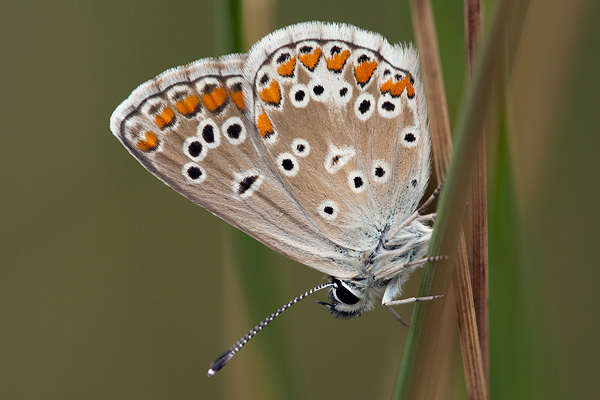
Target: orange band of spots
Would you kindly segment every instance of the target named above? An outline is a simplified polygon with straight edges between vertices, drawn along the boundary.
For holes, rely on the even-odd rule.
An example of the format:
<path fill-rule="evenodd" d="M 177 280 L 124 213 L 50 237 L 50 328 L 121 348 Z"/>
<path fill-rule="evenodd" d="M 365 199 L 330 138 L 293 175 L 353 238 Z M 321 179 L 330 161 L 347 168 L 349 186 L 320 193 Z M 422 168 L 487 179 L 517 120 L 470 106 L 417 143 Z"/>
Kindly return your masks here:
<path fill-rule="evenodd" d="M 155 116 L 155 122 L 158 127 L 162 129 L 163 128 L 169 124 L 172 123 L 175 115 L 173 111 L 169 107 L 165 107 L 160 114 Z"/>
<path fill-rule="evenodd" d="M 279 65 L 277 68 L 277 73 L 282 76 L 286 77 L 290 77 L 293 76 L 296 62 L 296 59 L 292 56 L 288 61 L 284 63 Z"/>
<path fill-rule="evenodd" d="M 145 151 L 149 151 L 153 150 L 157 148 L 159 142 L 157 137 L 154 133 L 150 131 L 146 131 L 145 133 L 145 137 L 144 139 L 137 142 L 137 146 L 140 150 Z"/>
<path fill-rule="evenodd" d="M 394 97 L 399 97 L 406 88 L 408 98 L 414 97 L 415 93 L 414 87 L 412 85 L 408 76 L 405 76 L 400 82 L 393 83 L 392 79 L 389 79 L 380 86 L 380 90 L 382 94 L 388 92 Z"/>
<path fill-rule="evenodd" d="M 198 98 L 194 95 L 189 95 L 182 100 L 176 102 L 176 107 L 179 112 L 184 115 L 188 115 L 192 114 L 196 112 L 200 102 Z"/>
<path fill-rule="evenodd" d="M 346 62 L 346 61 L 350 54 L 350 50 L 344 50 L 343 52 L 336 54 L 329 58 L 326 58 L 327 66 L 329 70 L 334 70 L 332 71 L 338 72 L 343 68 Z"/>
<path fill-rule="evenodd" d="M 313 51 L 312 53 L 304 54 L 300 53 L 299 55 L 298 53 L 298 58 L 308 69 L 312 71 L 315 67 L 322 53 L 322 50 L 318 47 L 316 47 Z"/>
<path fill-rule="evenodd" d="M 243 111 L 245 108 L 243 95 L 243 91 L 239 89 L 239 91 L 230 92 L 230 95 L 233 101 L 238 108 L 239 109 Z"/>
<path fill-rule="evenodd" d="M 280 87 L 276 81 L 272 81 L 268 87 L 264 89 L 260 92 L 260 98 L 269 104 L 274 105 L 279 105 L 281 100 L 281 96 Z"/>
<path fill-rule="evenodd" d="M 263 113 L 263 114 L 258 115 L 257 120 L 257 127 L 261 136 L 264 138 L 274 133 L 273 127 L 271 122 L 267 115 Z"/>
<path fill-rule="evenodd" d="M 361 84 L 366 84 L 370 79 L 373 73 L 377 67 L 377 62 L 373 60 L 374 61 L 365 61 L 361 63 L 354 68 L 354 73 L 357 81 Z"/>
<path fill-rule="evenodd" d="M 209 93 L 202 95 L 202 101 L 209 111 L 213 112 L 222 107 L 225 102 L 227 97 L 227 93 L 224 87 L 218 87 L 214 89 Z"/>

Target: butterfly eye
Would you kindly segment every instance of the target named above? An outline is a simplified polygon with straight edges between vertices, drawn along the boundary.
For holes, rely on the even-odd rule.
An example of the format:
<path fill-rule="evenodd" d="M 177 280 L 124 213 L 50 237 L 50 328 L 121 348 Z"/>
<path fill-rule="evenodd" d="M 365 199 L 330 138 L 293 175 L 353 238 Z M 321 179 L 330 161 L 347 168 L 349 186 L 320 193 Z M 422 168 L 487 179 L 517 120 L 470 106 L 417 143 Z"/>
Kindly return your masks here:
<path fill-rule="evenodd" d="M 343 303 L 350 305 L 357 304 L 361 299 L 354 295 L 351 291 L 347 289 L 341 281 L 334 279 L 333 282 L 337 284 L 333 289 L 336 299 Z"/>

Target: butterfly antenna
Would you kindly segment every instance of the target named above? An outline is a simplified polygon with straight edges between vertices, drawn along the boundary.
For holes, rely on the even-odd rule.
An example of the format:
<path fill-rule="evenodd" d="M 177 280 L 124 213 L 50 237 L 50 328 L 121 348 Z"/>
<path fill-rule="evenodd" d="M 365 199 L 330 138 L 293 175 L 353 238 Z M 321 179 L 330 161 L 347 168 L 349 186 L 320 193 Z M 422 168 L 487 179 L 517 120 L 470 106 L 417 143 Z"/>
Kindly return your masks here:
<path fill-rule="evenodd" d="M 272 314 L 252 329 L 231 347 L 210 364 L 208 372 L 208 377 L 212 377 L 228 363 L 239 351 L 242 347 L 268 324 L 290 307 L 299 301 L 316 292 L 336 284 L 330 282 L 319 285 L 298 296 Z"/>

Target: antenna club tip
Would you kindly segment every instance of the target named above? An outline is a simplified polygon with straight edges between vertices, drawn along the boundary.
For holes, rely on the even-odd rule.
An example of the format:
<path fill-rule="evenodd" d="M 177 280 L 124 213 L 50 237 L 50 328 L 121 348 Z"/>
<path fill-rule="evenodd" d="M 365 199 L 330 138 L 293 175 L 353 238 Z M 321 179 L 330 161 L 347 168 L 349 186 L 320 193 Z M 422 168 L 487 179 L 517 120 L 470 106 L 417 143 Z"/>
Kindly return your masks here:
<path fill-rule="evenodd" d="M 211 368 L 210 368 L 207 373 L 207 375 L 209 378 L 215 375 L 217 371 L 216 371 Z"/>

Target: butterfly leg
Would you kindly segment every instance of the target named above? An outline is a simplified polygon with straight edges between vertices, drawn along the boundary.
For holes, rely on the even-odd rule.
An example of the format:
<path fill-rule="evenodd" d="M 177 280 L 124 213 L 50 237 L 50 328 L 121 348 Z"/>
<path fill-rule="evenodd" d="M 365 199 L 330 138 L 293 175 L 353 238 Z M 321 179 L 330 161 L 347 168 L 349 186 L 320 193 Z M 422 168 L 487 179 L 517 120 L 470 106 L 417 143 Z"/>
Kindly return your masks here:
<path fill-rule="evenodd" d="M 424 215 L 422 213 L 435 199 L 439 194 L 441 190 L 443 184 L 440 184 L 426 201 L 412 214 L 389 235 L 389 237 L 395 237 L 397 233 L 410 224 L 415 220 L 423 218 L 425 220 L 429 219 L 433 221 L 434 216 L 435 218 L 435 213 Z"/>
<path fill-rule="evenodd" d="M 433 295 L 431 296 L 415 297 L 411 297 L 403 299 L 398 300 L 394 300 L 384 304 L 386 307 L 393 306 L 408 304 L 424 301 L 428 301 L 441 298 L 444 296 L 442 295 Z"/>
<path fill-rule="evenodd" d="M 398 305 L 409 304 L 422 301 L 427 301 L 432 300 L 443 297 L 443 295 L 436 295 L 434 296 L 416 297 L 412 297 L 404 299 L 396 300 L 389 300 L 387 301 L 382 299 L 382 303 L 395 318 L 402 324 L 407 327 L 410 325 L 391 307 Z M 384 294 L 384 299 L 386 297 Z"/>
<path fill-rule="evenodd" d="M 398 306 L 404 304 L 408 304 L 415 303 L 421 301 L 427 301 L 431 300 L 440 299 L 445 296 L 442 294 L 438 294 L 434 296 L 408 297 L 404 299 L 390 301 L 389 303 L 383 305 L 387 306 L 385 307 Z"/>
<path fill-rule="evenodd" d="M 390 278 L 396 275 L 402 270 L 411 267 L 421 267 L 425 264 L 429 262 L 433 262 L 449 258 L 446 256 L 433 256 L 431 257 L 427 257 L 416 260 L 406 263 L 392 266 L 381 271 L 377 273 L 376 279 L 381 279 Z"/>
<path fill-rule="evenodd" d="M 389 305 L 385 305 L 385 306 L 392 315 L 403 325 L 408 328 L 409 326 L 409 324 Z"/>
<path fill-rule="evenodd" d="M 436 215 L 436 213 L 431 213 L 427 214 L 418 216 L 416 220 L 420 222 L 424 222 L 425 223 L 430 222 L 434 222 Z"/>

